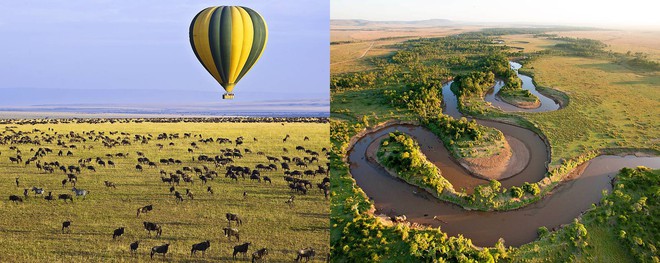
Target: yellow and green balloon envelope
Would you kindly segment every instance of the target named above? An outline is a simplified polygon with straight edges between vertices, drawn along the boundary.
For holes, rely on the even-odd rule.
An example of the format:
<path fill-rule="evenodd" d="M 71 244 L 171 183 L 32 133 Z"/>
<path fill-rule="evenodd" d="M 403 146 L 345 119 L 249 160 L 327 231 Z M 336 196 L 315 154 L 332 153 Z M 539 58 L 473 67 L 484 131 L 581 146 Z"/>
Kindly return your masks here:
<path fill-rule="evenodd" d="M 234 87 L 247 73 L 261 56 L 266 45 L 268 34 L 267 26 L 262 16 L 250 8 L 238 6 L 219 6 L 205 8 L 195 16 L 190 25 L 190 42 L 195 55 L 208 72 L 214 77 L 227 93 L 223 95 L 223 99 L 232 99 Z"/>

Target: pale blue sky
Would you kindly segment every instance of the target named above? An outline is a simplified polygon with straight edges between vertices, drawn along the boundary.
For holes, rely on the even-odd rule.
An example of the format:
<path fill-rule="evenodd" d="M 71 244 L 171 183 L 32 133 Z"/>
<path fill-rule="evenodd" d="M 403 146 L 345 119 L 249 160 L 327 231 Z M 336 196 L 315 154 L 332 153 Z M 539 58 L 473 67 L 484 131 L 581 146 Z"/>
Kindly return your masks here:
<path fill-rule="evenodd" d="M 13 92 L 30 92 L 34 89 L 80 89 L 87 93 L 92 89 L 123 92 L 127 90 L 154 90 L 183 91 L 200 92 L 199 100 L 206 102 L 219 100 L 224 90 L 200 65 L 190 47 L 188 35 L 190 21 L 204 7 L 219 5 L 243 5 L 258 11 L 267 20 L 270 36 L 264 54 L 251 71 L 238 84 L 235 91 L 237 101 L 254 100 L 319 98 L 328 100 L 329 93 L 329 3 L 325 1 L 292 0 L 278 1 L 245 1 L 115 0 L 22 0 L 0 2 L 0 77 L 0 89 L 6 89 L 2 95 L 6 101 L 11 98 Z M 86 95 L 84 100 L 78 101 L 73 98 L 53 98 L 53 104 L 63 100 L 73 103 L 95 102 Z M 194 101 L 181 101 L 174 97 L 167 101 L 189 103 Z M 98 94 L 99 100 L 103 102 L 103 94 Z"/>
<path fill-rule="evenodd" d="M 660 27 L 660 16 L 658 12 L 660 8 L 660 1 L 654 0 L 629 0 L 623 1 L 601 0 L 552 0 L 538 1 L 484 0 L 377 0 L 331 0 L 331 19 L 362 19 L 383 21 L 402 20 L 448 19 L 459 21 L 480 22 L 515 22 L 571 25 L 606 26 L 645 26 Z"/>

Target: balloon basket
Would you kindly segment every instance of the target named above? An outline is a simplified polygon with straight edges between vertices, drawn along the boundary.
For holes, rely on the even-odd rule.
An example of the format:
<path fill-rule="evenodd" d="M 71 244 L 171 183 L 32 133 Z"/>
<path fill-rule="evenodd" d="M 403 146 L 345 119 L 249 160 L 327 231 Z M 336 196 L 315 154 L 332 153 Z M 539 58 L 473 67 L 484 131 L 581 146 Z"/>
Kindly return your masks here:
<path fill-rule="evenodd" d="M 223 94 L 222 98 L 225 99 L 232 99 L 234 98 L 234 94 L 232 93 L 225 93 L 227 94 Z"/>

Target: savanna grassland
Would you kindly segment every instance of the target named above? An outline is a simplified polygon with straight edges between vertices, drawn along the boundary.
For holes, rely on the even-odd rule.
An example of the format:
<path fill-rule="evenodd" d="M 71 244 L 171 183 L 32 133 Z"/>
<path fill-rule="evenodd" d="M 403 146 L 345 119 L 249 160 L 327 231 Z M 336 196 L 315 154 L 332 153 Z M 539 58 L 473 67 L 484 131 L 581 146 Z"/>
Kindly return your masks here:
<path fill-rule="evenodd" d="M 533 131 L 547 139 L 551 152 L 549 169 L 544 180 L 550 183 L 532 182 L 524 185 L 540 187 L 530 191 L 531 201 L 508 207 L 515 208 L 532 204 L 553 192 L 577 166 L 600 154 L 640 153 L 656 155 L 660 152 L 660 114 L 657 110 L 660 100 L 660 69 L 652 54 L 634 53 L 660 47 L 660 43 L 650 37 L 639 40 L 644 48 L 634 49 L 618 43 L 624 42 L 634 46 L 634 38 L 614 42 L 598 41 L 603 36 L 587 39 L 567 38 L 565 34 L 588 35 L 611 31 L 593 31 L 589 29 L 534 29 L 498 28 L 438 37 L 423 35 L 391 45 L 392 52 L 375 57 L 360 60 L 364 67 L 332 67 L 331 96 L 331 134 L 333 149 L 331 156 L 332 205 L 331 210 L 331 241 L 333 258 L 340 262 L 357 258 L 375 262 L 441 262 L 445 261 L 480 262 L 657 262 L 660 238 L 655 231 L 644 233 L 644 229 L 658 229 L 659 223 L 653 217 L 653 206 L 657 205 L 658 187 L 641 187 L 657 180 L 659 171 L 643 169 L 624 169 L 618 174 L 613 193 L 605 194 L 600 206 L 595 205 L 582 216 L 554 231 L 539 229 L 539 239 L 518 248 L 507 248 L 500 242 L 491 247 L 478 248 L 462 236 L 450 237 L 439 229 L 384 222 L 373 215 L 373 203 L 352 178 L 346 157 L 354 135 L 388 121 L 417 121 L 424 126 L 430 112 L 437 113 L 438 102 L 443 100 L 438 87 L 450 80 L 455 80 L 451 90 L 458 96 L 458 108 L 464 115 L 513 123 Z M 540 113 L 504 112 L 483 101 L 483 94 L 493 86 L 486 74 L 492 71 L 497 79 L 502 79 L 501 60 L 515 60 L 524 64 L 521 73 L 532 76 L 539 91 L 561 103 L 560 110 Z M 494 187 L 493 192 L 515 201 L 517 187 L 506 189 Z M 638 233 L 631 237 L 629 230 Z"/>
<path fill-rule="evenodd" d="M 640 29 L 628 28 L 630 29 L 608 30 L 577 31 L 551 32 L 561 36 L 580 38 L 584 38 L 598 40 L 608 45 L 605 49 L 620 53 L 626 53 L 629 51 L 632 53 L 640 52 L 646 55 L 651 59 L 660 62 L 660 48 L 657 44 L 660 40 L 660 31 L 657 29 Z"/>
<path fill-rule="evenodd" d="M 660 71 L 639 71 L 601 59 L 594 58 L 553 56 L 539 58 L 526 65 L 533 74 L 536 82 L 540 85 L 565 92 L 570 98 L 568 105 L 562 110 L 540 114 L 523 114 L 526 118 L 537 124 L 551 142 L 553 163 L 557 164 L 563 159 L 567 159 L 594 150 L 624 148 L 660 150 L 660 111 L 656 110 L 660 99 Z M 570 127 L 580 127 L 575 129 Z"/>
<path fill-rule="evenodd" d="M 0 204 L 0 262 L 129 262 L 148 261 L 151 247 L 170 243 L 166 261 L 177 262 L 212 262 L 232 260 L 233 247 L 251 241 L 246 258 L 239 254 L 236 261 L 249 261 L 252 253 L 261 248 L 268 248 L 267 262 L 286 262 L 295 260 L 298 250 L 309 247 L 316 249 L 316 260 L 325 259 L 329 251 L 328 201 L 316 186 L 327 175 L 321 174 L 303 176 L 312 183 L 307 195 L 292 191 L 281 167 L 282 156 L 305 158 L 317 157 L 318 161 L 306 162 L 307 168 L 290 163 L 291 171 L 317 170 L 319 166 L 325 168 L 328 160 L 323 149 L 328 147 L 328 124 L 278 121 L 273 123 L 189 122 L 176 119 L 161 123 L 142 120 L 84 123 L 74 120 L 36 124 L 3 123 L 0 135 L 0 190 L 3 200 Z M 83 166 L 74 187 L 90 191 L 86 198 L 73 196 L 74 201 L 66 203 L 61 200 L 48 201 L 43 198 L 50 191 L 57 198 L 57 194 L 73 194 L 71 181 L 62 186 L 69 172 L 63 173 L 56 165 L 53 174 L 37 169 L 36 164 L 44 165 L 56 161 L 65 166 Z M 269 165 L 276 164 L 277 170 L 260 170 L 261 177 L 269 176 L 272 182 L 250 180 L 250 173 L 235 180 L 225 177 L 227 166 L 246 166 L 253 171 L 257 164 Z M 192 183 L 182 181 L 173 187 L 184 196 L 179 203 L 169 189 L 171 185 L 162 181 L 161 176 L 168 177 L 177 170 L 181 170 L 192 178 Z M 224 237 L 223 228 L 229 225 L 224 213 L 237 213 L 243 221 L 242 225 L 230 224 L 239 230 L 240 241 Z M 234 161 L 216 166 L 213 162 L 198 160 L 201 155 L 225 157 L 221 150 L 237 148 L 243 157 L 228 157 Z M 191 245 L 210 239 L 210 247 L 203 258 L 200 252 L 191 257 Z M 148 235 L 143 226 L 143 221 L 155 222 L 162 227 L 162 236 Z M 25 165 L 25 161 L 37 153 L 39 148 L 48 148 L 54 151 Z M 143 171 L 136 170 L 138 157 L 146 157 L 157 166 L 142 164 Z M 34 187 L 45 188 L 43 197 L 30 191 L 26 199 L 22 191 Z M 208 179 L 205 185 L 197 172 L 184 170 L 184 166 L 201 169 Z M 153 204 L 153 210 L 136 217 L 137 208 Z M 137 240 L 141 241 L 135 255 L 129 254 L 129 244 Z M 113 230 L 125 226 L 125 234 L 113 240 Z M 6 199 L 10 194 L 24 198 L 23 202 L 14 203 Z M 10 162 L 9 157 L 19 156 L 18 150 L 24 161 L 18 164 Z M 71 221 L 70 231 L 61 231 L 63 221 Z M 114 182 L 116 188 L 105 187 L 104 181 Z M 271 163 L 265 156 L 277 157 L 280 161 Z M 292 206 L 284 203 L 292 196 L 296 196 Z M 192 192 L 194 199 L 184 194 L 188 188 Z M 242 145 L 235 145 L 238 137 L 243 137 Z M 158 161 L 170 158 L 177 162 L 173 163 Z M 103 160 L 107 166 L 99 165 L 96 158 Z M 162 255 L 156 255 L 153 260 L 162 261 Z M 219 138 L 228 138 L 229 142 L 220 143 Z M 93 159 L 88 163 L 78 163 L 87 158 Z M 88 170 L 86 166 L 93 166 L 96 171 Z M 108 161 L 114 162 L 114 167 L 107 165 Z M 57 156 L 61 149 L 64 156 Z M 212 187 L 212 195 L 206 188 Z M 18 176 L 19 186 L 14 183 Z M 118 157 L 119 152 L 127 157 Z"/>
<path fill-rule="evenodd" d="M 337 22 L 331 25 L 331 70 L 332 74 L 363 71 L 367 70 L 374 69 L 374 65 L 370 60 L 374 58 L 389 56 L 396 52 L 396 44 L 412 39 L 423 37 L 437 37 L 457 34 L 469 31 L 478 30 L 479 27 L 473 26 L 439 27 L 413 27 L 404 25 L 390 24 L 380 24 L 376 23 L 365 26 L 360 26 L 354 25 L 349 22 Z"/>

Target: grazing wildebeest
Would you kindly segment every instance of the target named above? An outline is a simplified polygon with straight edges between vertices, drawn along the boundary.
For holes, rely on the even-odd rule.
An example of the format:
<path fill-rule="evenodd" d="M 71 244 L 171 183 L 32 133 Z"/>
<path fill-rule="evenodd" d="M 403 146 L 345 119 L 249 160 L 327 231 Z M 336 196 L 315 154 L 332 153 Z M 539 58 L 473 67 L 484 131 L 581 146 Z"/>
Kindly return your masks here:
<path fill-rule="evenodd" d="M 112 182 L 108 181 L 104 181 L 105 186 L 109 188 L 111 187 L 115 189 L 116 189 L 116 184 Z"/>
<path fill-rule="evenodd" d="M 139 246 L 139 241 L 136 241 L 130 244 L 130 253 L 132 254 L 136 252 Z"/>
<path fill-rule="evenodd" d="M 33 186 L 32 189 L 31 189 L 35 196 L 38 195 L 42 195 L 44 194 L 44 190 L 43 188 L 39 188 L 35 186 Z"/>
<path fill-rule="evenodd" d="M 163 254 L 164 259 L 168 250 L 169 244 L 170 243 L 159 246 L 156 246 L 152 247 L 150 257 L 153 259 L 154 254 Z"/>
<path fill-rule="evenodd" d="M 67 200 L 70 200 L 72 204 L 73 203 L 73 199 L 72 195 L 68 194 L 59 194 L 57 199 L 64 200 L 65 203 L 67 203 Z"/>
<path fill-rule="evenodd" d="M 16 195 L 10 195 L 9 198 L 9 200 L 15 202 L 13 203 L 23 202 L 23 199 L 20 197 Z"/>
<path fill-rule="evenodd" d="M 301 259 L 305 259 L 306 262 L 313 258 L 315 256 L 315 252 L 313 248 L 306 248 L 302 249 L 297 252 L 297 256 L 295 260 L 297 262 L 303 260 Z"/>
<path fill-rule="evenodd" d="M 243 257 L 247 257 L 247 252 L 251 243 L 252 242 L 248 242 L 243 244 L 235 246 L 234 245 L 233 256 L 234 260 L 235 258 L 238 253 L 241 253 L 245 256 Z"/>
<path fill-rule="evenodd" d="M 305 136 L 304 139 L 304 141 L 308 141 L 311 139 L 307 136 Z"/>
<path fill-rule="evenodd" d="M 114 230 L 113 235 L 113 240 L 118 237 L 122 236 L 123 235 L 125 231 L 124 232 L 125 228 L 124 227 L 120 227 L 120 228 Z"/>
<path fill-rule="evenodd" d="M 147 221 L 143 222 L 144 227 L 148 232 L 149 237 L 151 232 L 151 231 L 155 231 L 157 237 L 161 236 L 162 232 L 162 227 L 159 225 L 155 223 L 151 222 L 145 222 Z"/>
<path fill-rule="evenodd" d="M 138 208 L 137 211 L 137 216 L 138 218 L 141 213 L 147 213 L 151 211 L 152 211 L 153 207 L 153 205 L 151 204 L 149 205 L 147 205 L 143 207 Z"/>
<path fill-rule="evenodd" d="M 214 193 L 214 192 L 211 186 L 208 186 L 207 188 L 207 192 L 211 194 L 212 196 Z"/>
<path fill-rule="evenodd" d="M 143 170 L 142 166 L 139 164 L 138 163 L 135 167 L 136 170 L 142 172 Z"/>
<path fill-rule="evenodd" d="M 173 193 L 175 191 L 175 187 L 173 186 L 172 185 L 169 189 L 170 193 Z"/>
<path fill-rule="evenodd" d="M 29 196 L 28 191 L 29 193 L 29 191 L 26 187 L 23 192 L 23 194 L 26 200 Z"/>
<path fill-rule="evenodd" d="M 204 256 L 205 252 L 210 246 L 210 241 L 208 240 L 205 241 L 197 244 L 193 244 L 192 246 L 191 253 L 191 257 L 197 251 L 202 251 L 202 256 Z"/>
<path fill-rule="evenodd" d="M 228 213 L 226 213 L 226 218 L 228 221 L 230 228 L 231 226 L 231 222 L 234 221 L 235 221 L 238 226 L 242 225 L 242 220 L 239 216 L 238 214 Z"/>
<path fill-rule="evenodd" d="M 67 229 L 70 233 L 70 228 L 69 228 L 71 224 L 71 221 L 64 221 L 62 224 L 62 228 L 61 230 L 63 234 L 64 232 L 64 230 Z"/>
<path fill-rule="evenodd" d="M 263 176 L 263 178 L 264 182 L 268 182 L 268 183 L 272 184 L 272 183 L 271 179 L 267 176 Z"/>
<path fill-rule="evenodd" d="M 16 187 L 19 187 L 19 177 L 16 177 L 15 180 Z"/>
<path fill-rule="evenodd" d="M 292 195 L 285 203 L 288 204 L 291 208 L 294 204 L 294 202 L 295 196 Z"/>
<path fill-rule="evenodd" d="M 50 201 L 54 200 L 54 195 L 53 197 L 52 192 L 48 192 L 50 193 L 48 195 L 44 197 L 45 200 Z"/>
<path fill-rule="evenodd" d="M 178 204 L 178 202 L 183 202 L 183 198 L 181 194 L 177 191 L 175 191 L 175 198 Z"/>
<path fill-rule="evenodd" d="M 232 236 L 236 237 L 237 241 L 239 241 L 240 243 L 240 239 L 239 230 L 235 228 L 225 227 L 224 229 L 223 227 L 224 234 L 227 238 L 228 236 L 229 241 L 231 241 L 231 238 Z"/>
<path fill-rule="evenodd" d="M 78 197 L 82 196 L 84 200 L 86 197 L 86 196 L 89 192 L 89 191 L 81 189 L 76 189 L 78 188 L 73 187 L 71 191 L 73 191 L 77 197 Z"/>
<path fill-rule="evenodd" d="M 260 175 L 256 174 L 252 174 L 251 176 L 250 174 L 250 178 L 251 182 L 253 180 L 258 180 L 256 181 L 261 182 L 261 179 Z"/>
<path fill-rule="evenodd" d="M 194 197 L 192 191 L 191 191 L 188 189 L 186 189 L 186 196 L 190 198 L 192 200 L 194 200 Z"/>
<path fill-rule="evenodd" d="M 268 256 L 268 252 L 267 248 L 263 248 L 259 250 L 258 250 L 253 253 L 252 254 L 252 258 L 251 262 L 254 263 L 255 263 L 259 260 L 262 260 L 267 254 Z"/>

